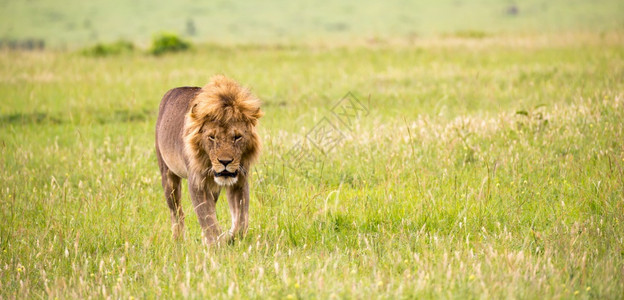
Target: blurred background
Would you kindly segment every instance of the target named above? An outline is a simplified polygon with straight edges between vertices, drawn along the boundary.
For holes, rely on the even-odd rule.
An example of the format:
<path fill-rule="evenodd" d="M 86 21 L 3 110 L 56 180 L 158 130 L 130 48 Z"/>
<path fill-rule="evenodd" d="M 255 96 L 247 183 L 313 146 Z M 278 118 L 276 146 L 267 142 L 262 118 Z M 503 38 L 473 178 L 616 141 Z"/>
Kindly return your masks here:
<path fill-rule="evenodd" d="M 487 0 L 473 1 L 459 0 L 423 1 L 390 0 L 386 1 L 296 1 L 278 0 L 256 1 L 209 1 L 187 0 L 178 1 L 148 0 L 125 1 L 121 0 L 98 1 L 60 0 L 55 1 L 37 0 L 19 1 L 1 0 L 0 5 L 0 38 L 4 46 L 19 47 L 73 48 L 100 42 L 107 42 L 121 39 L 144 45 L 148 44 L 154 34 L 163 31 L 173 32 L 195 42 L 236 43 L 255 43 L 348 42 L 384 38 L 406 38 L 411 39 L 436 35 L 454 35 L 476 37 L 494 34 L 517 33 L 553 33 L 572 30 L 598 32 L 624 28 L 624 0 L 531 0 L 521 1 Z"/>

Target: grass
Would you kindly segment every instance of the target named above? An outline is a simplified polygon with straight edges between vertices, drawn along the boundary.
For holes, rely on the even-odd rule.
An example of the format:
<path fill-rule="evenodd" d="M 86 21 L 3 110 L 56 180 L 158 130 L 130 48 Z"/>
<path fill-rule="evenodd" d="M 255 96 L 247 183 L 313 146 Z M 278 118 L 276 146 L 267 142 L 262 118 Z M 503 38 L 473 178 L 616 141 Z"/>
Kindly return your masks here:
<path fill-rule="evenodd" d="M 624 3 L 618 0 L 574 0 L 548 0 L 503 1 L 495 0 L 470 1 L 454 0 L 428 1 L 404 1 L 400 0 L 382 1 L 298 1 L 274 0 L 248 3 L 227 1 L 206 2 L 189 0 L 177 1 L 125 1 L 121 0 L 99 1 L 60 0 L 50 1 L 34 0 L 30 1 L 0 1 L 0 37 L 7 40 L 32 38 L 44 39 L 49 48 L 70 48 L 104 42 L 112 42 L 120 39 L 136 41 L 146 47 L 154 33 L 162 31 L 174 31 L 197 42 L 242 43 L 308 42 L 317 41 L 341 42 L 390 36 L 418 38 L 443 33 L 476 36 L 504 33 L 587 31 L 597 32 L 624 28 Z"/>
<path fill-rule="evenodd" d="M 352 46 L 233 46 L 199 45 L 190 52 L 157 57 L 136 53 L 110 57 L 88 57 L 72 52 L 3 52 L 0 56 L 0 244 L 0 298 L 152 298 L 157 297 L 266 298 L 619 298 L 624 292 L 624 56 L 622 33 L 599 35 L 570 33 L 562 36 L 485 36 L 478 39 L 446 37 L 401 43 L 397 41 Z M 266 114 L 258 129 L 266 147 L 253 172 L 250 228 L 246 238 L 230 246 L 207 249 L 199 242 L 200 229 L 185 190 L 183 201 L 188 231 L 184 243 L 171 241 L 168 209 L 162 194 L 153 146 L 153 131 L 159 100 L 171 86 L 202 85 L 215 73 L 224 73 L 252 87 L 263 100 Z M 284 157 L 324 117 L 345 133 L 345 139 L 325 155 L 312 151 L 314 159 L 299 160 L 295 171 Z M 353 120 L 354 132 L 337 122 L 330 109 L 349 91 L 369 110 Z M 230 221 L 226 202 L 220 199 L 217 212 L 224 229 Z"/>

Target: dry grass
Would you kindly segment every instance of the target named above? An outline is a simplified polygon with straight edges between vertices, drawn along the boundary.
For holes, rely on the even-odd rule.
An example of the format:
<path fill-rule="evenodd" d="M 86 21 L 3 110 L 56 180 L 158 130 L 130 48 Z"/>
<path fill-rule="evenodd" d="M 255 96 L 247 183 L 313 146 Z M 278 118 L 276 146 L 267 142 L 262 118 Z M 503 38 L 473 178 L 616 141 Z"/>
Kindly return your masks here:
<path fill-rule="evenodd" d="M 173 298 L 177 297 L 246 298 L 619 298 L 624 292 L 624 136 L 623 53 L 620 40 L 598 38 L 587 44 L 583 34 L 552 46 L 537 37 L 532 46 L 518 48 L 514 45 L 531 42 L 529 36 L 512 43 L 498 41 L 484 48 L 471 41 L 457 45 L 453 41 L 412 46 L 312 48 L 304 47 L 199 47 L 195 52 L 158 58 L 135 55 L 94 59 L 69 53 L 4 53 L 0 58 L 0 163 L 0 219 L 0 298 Z M 234 245 L 206 250 L 199 241 L 199 229 L 186 192 L 182 195 L 188 223 L 187 240 L 179 244 L 171 242 L 168 212 L 159 183 L 153 147 L 153 128 L 158 100 L 171 86 L 201 85 L 214 73 L 224 73 L 250 85 L 264 102 L 265 115 L 259 127 L 266 148 L 254 172 L 249 236 Z M 354 131 L 344 130 L 346 138 L 325 156 L 315 153 L 316 160 L 300 160 L 292 171 L 282 158 L 325 116 L 335 122 L 330 108 L 349 90 L 367 105 L 369 113 L 354 120 Z M 221 224 L 228 224 L 227 204 L 217 205 Z"/>

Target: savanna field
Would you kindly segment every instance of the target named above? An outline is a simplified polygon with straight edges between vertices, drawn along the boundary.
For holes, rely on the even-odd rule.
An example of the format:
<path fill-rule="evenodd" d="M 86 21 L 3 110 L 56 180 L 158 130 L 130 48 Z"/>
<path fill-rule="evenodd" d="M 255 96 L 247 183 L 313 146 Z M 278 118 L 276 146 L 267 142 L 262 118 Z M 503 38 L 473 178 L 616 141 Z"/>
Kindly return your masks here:
<path fill-rule="evenodd" d="M 586 30 L 566 27 L 564 31 L 520 32 L 455 31 L 462 24 L 449 24 L 449 34 L 342 40 L 284 42 L 278 39 L 263 43 L 195 42 L 191 50 L 161 55 L 149 55 L 139 42 L 135 50 L 112 55 L 93 55 L 71 46 L 32 51 L 0 48 L 0 299 L 59 298 L 112 298 L 117 299 L 188 298 L 387 299 L 421 298 L 622 299 L 624 290 L 624 32 L 604 22 Z M 264 145 L 260 159 L 252 169 L 249 231 L 243 240 L 217 247 L 205 247 L 184 180 L 182 203 L 187 225 L 185 241 L 174 242 L 154 150 L 154 129 L 160 100 L 168 88 L 205 85 L 213 74 L 225 74 L 248 86 L 263 102 L 264 115 L 257 129 Z M 224 192 L 216 206 L 222 230 L 231 224 Z M 86 42 L 88 35 L 67 30 L 56 43 Z M 614 14 L 623 5 L 605 1 L 604 15 Z M 307 26 L 289 28 L 285 34 L 295 36 Z M 346 21 L 345 32 L 358 31 L 354 24 Z M 406 20 L 387 23 L 390 31 Z M 375 8 L 361 8 L 370 14 Z"/>

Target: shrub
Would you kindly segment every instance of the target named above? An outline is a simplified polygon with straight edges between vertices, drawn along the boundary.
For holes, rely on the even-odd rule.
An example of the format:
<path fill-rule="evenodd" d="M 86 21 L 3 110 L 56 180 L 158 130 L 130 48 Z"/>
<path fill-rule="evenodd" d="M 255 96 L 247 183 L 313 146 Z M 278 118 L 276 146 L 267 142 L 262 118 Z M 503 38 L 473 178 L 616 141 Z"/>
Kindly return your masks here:
<path fill-rule="evenodd" d="M 454 35 L 455 37 L 469 39 L 481 39 L 486 37 L 489 35 L 485 32 L 476 30 L 465 30 L 461 31 L 456 31 Z"/>
<path fill-rule="evenodd" d="M 134 45 L 130 42 L 122 40 L 112 43 L 99 43 L 91 47 L 82 50 L 83 54 L 91 56 L 101 56 L 116 55 L 124 53 L 131 53 L 134 49 Z"/>
<path fill-rule="evenodd" d="M 154 36 L 152 46 L 149 51 L 152 54 L 156 55 L 160 55 L 169 52 L 177 52 L 184 51 L 190 48 L 191 43 L 182 39 L 175 33 L 161 33 Z"/>

